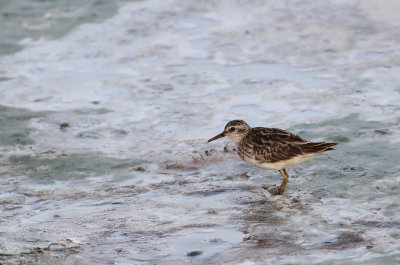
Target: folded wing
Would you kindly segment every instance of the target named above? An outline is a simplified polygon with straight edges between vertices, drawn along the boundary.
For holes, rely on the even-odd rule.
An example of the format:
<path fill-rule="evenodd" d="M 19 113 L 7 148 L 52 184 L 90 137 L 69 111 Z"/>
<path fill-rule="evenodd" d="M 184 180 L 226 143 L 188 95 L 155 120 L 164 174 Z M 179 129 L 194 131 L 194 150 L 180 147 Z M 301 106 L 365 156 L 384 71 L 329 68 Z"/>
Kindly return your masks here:
<path fill-rule="evenodd" d="M 267 128 L 257 127 L 252 129 L 243 139 L 241 148 L 239 148 L 239 155 L 243 158 L 247 156 L 259 161 L 263 161 L 272 163 L 290 159 L 299 156 L 309 154 L 316 154 L 327 151 L 332 150 L 332 146 L 336 145 L 336 143 L 326 143 L 322 142 L 318 143 L 312 143 L 301 137 L 287 131 L 275 128 Z"/>

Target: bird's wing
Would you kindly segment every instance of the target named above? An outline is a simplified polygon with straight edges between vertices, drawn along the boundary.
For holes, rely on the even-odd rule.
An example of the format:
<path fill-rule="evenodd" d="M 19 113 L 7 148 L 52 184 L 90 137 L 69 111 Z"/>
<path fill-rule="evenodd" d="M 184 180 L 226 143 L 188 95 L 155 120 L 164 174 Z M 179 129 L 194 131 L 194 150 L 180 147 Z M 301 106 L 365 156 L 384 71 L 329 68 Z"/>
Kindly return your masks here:
<path fill-rule="evenodd" d="M 248 153 L 245 155 L 252 157 L 258 161 L 275 162 L 292 158 L 303 153 L 301 149 L 297 144 L 307 143 L 308 141 L 294 134 L 287 131 L 275 128 L 271 128 L 255 127 L 257 128 L 252 128 L 242 141 L 243 148 L 239 148 L 243 150 L 242 151 Z M 251 154 L 245 150 L 251 150 L 255 153 Z"/>

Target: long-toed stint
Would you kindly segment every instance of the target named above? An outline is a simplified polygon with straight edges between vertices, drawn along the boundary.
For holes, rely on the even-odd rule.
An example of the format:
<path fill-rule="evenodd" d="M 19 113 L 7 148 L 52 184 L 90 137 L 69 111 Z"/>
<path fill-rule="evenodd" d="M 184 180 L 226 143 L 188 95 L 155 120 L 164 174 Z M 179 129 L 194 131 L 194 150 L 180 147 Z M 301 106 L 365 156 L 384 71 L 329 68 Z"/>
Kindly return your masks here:
<path fill-rule="evenodd" d="M 338 143 L 314 142 L 310 142 L 305 139 L 290 132 L 281 129 L 260 127 L 251 128 L 247 123 L 242 120 L 234 120 L 227 123 L 223 132 L 208 140 L 209 142 L 226 136 L 234 141 L 237 147 L 239 156 L 244 160 L 260 168 L 274 170 L 278 170 L 283 177 L 283 181 L 280 186 L 268 190 L 274 195 L 281 195 L 285 190 L 289 176 L 285 169 L 287 168 L 312 159 L 319 154 L 327 151 L 334 150 L 332 147 Z"/>

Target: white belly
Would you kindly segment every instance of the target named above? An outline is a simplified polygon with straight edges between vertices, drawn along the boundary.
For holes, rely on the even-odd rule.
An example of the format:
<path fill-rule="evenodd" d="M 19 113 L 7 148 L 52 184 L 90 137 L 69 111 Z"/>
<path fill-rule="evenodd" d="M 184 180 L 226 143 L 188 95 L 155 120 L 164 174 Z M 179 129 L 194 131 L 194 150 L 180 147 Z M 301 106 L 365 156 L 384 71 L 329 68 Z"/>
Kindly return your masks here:
<path fill-rule="evenodd" d="M 272 170 L 279 170 L 290 167 L 303 162 L 308 161 L 312 159 L 317 155 L 315 154 L 309 154 L 307 155 L 303 155 L 297 156 L 293 158 L 272 163 L 270 162 L 261 162 L 251 158 L 247 157 L 246 156 L 244 160 L 260 168 Z"/>

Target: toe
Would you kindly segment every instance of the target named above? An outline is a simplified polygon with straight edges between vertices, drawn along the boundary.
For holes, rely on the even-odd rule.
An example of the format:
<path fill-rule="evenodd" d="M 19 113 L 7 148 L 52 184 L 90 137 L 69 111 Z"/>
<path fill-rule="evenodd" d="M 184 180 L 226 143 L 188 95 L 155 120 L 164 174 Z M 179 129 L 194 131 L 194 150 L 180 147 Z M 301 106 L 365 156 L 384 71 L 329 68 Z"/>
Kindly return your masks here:
<path fill-rule="evenodd" d="M 269 190 L 272 186 L 276 186 L 272 184 L 264 184 L 261 186 L 262 189 Z"/>
<path fill-rule="evenodd" d="M 279 188 L 280 187 L 274 186 L 276 187 L 272 187 L 267 190 L 273 195 L 280 195 L 282 194 Z"/>

